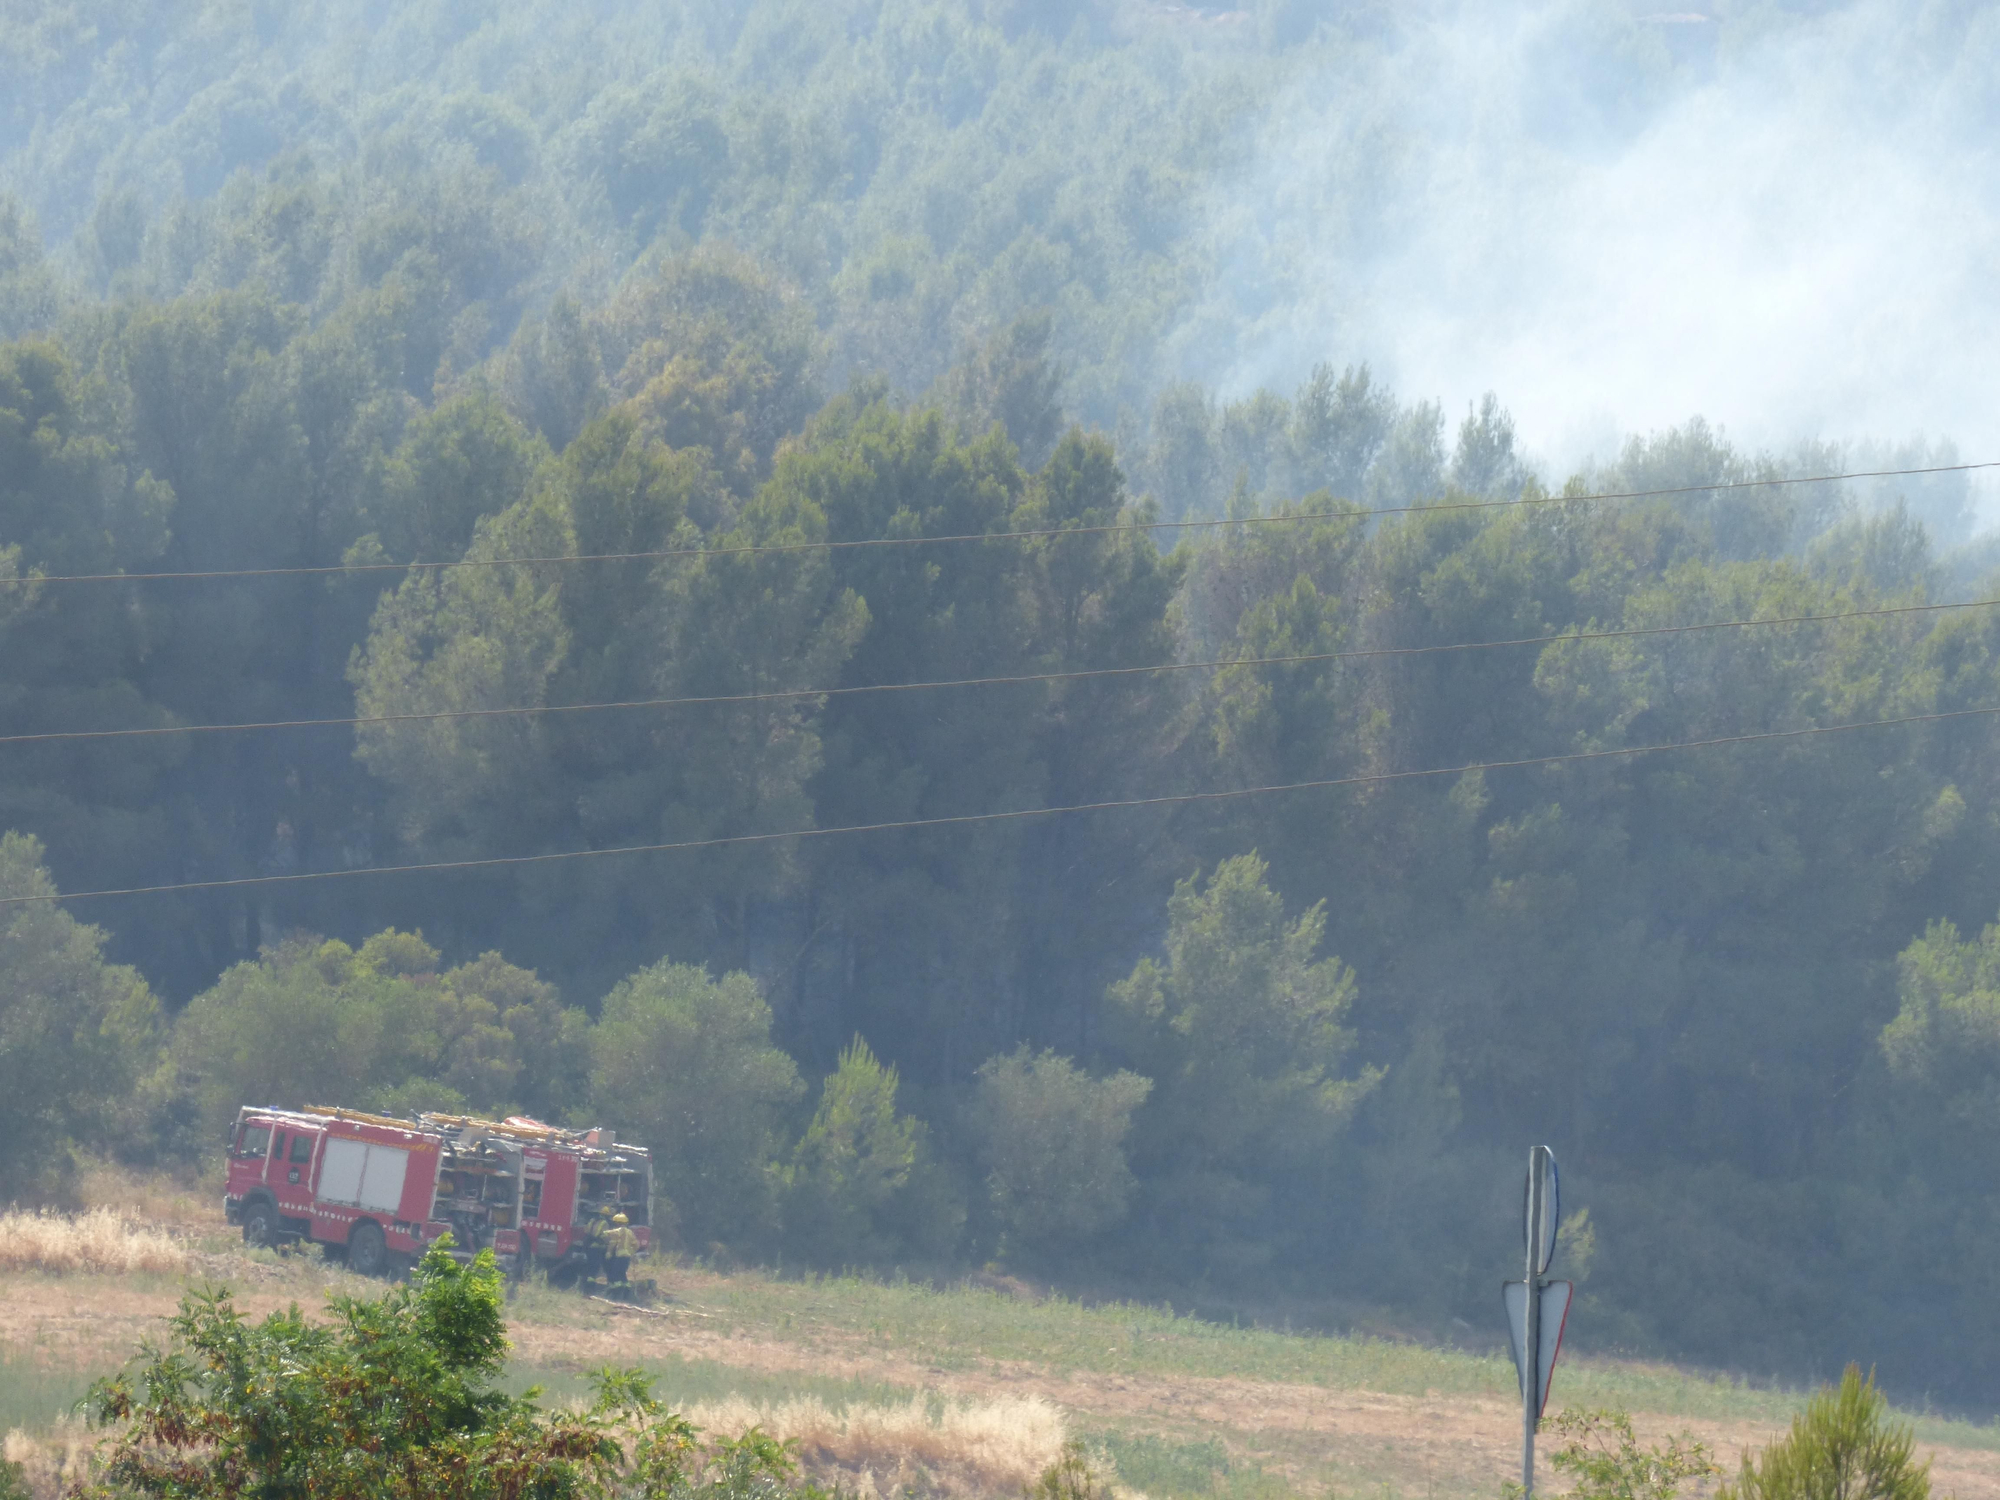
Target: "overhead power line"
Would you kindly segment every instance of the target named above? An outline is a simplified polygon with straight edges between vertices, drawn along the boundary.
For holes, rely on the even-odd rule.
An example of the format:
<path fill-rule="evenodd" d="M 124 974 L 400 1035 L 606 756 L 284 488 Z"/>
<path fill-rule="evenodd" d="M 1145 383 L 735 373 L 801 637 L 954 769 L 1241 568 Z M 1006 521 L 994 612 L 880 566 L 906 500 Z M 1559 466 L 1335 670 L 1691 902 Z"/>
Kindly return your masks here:
<path fill-rule="evenodd" d="M 587 859 L 681 851 L 851 835 L 1011 822 L 1071 814 L 1227 801 L 1283 793 L 1356 787 L 1489 771 L 1575 763 L 1806 738 L 1862 730 L 1972 719 L 2000 714 L 2000 708 L 1983 708 L 1639 746 L 1614 748 L 1259 786 L 1038 808 L 909 819 L 615 847 L 260 876 L 0 898 L 0 908 L 47 902 L 297 884 L 368 877 L 552 864 Z"/>
<path fill-rule="evenodd" d="M 74 575 L 30 575 L 0 579 L 0 584 L 23 585 L 117 582 L 212 581 L 232 579 L 438 572 L 467 568 L 658 560 L 679 557 L 715 557 L 921 546 L 1085 536 L 1136 531 L 1174 531 L 1318 521 L 1354 520 L 1395 515 L 1475 511 L 1655 498 L 1877 478 L 1910 477 L 2000 468 L 1999 461 L 1776 478 L 1582 495 L 1550 494 L 1503 500 L 1456 501 L 1250 517 L 1031 529 L 1018 531 L 649 550 L 633 552 L 466 559 L 450 562 L 396 562 L 192 571 Z"/>
<path fill-rule="evenodd" d="M 1252 658 L 1243 658 L 924 681 L 644 699 L 215 724 L 156 725 L 109 729 L 54 731 L 0 736 L 0 746 L 41 743 L 374 725 L 554 715 L 602 711 L 726 705 L 872 694 L 1034 684 L 1246 667 L 1263 667 L 1416 656 L 1574 642 L 1578 643 L 1936 613 L 1941 611 L 2000 607 L 2000 599 L 1886 607 L 1764 619 L 1744 619 L 1603 631 L 1578 631 L 1486 642 L 1463 642 Z"/>

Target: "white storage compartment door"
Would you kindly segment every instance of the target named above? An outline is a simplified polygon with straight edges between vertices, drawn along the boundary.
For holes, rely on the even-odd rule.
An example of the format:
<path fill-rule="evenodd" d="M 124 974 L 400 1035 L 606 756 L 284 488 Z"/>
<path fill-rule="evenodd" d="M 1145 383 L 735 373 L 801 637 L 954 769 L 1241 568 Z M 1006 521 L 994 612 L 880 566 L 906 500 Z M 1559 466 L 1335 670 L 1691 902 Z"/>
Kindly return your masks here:
<path fill-rule="evenodd" d="M 358 1203 L 369 1149 L 366 1143 L 350 1139 L 329 1139 L 325 1144 L 317 1195 L 320 1201 L 351 1205 Z"/>
<path fill-rule="evenodd" d="M 370 1145 L 367 1149 L 367 1160 L 362 1174 L 357 1202 L 359 1207 L 373 1211 L 394 1213 L 400 1205 L 407 1168 L 409 1154 L 407 1150 L 379 1145 Z"/>

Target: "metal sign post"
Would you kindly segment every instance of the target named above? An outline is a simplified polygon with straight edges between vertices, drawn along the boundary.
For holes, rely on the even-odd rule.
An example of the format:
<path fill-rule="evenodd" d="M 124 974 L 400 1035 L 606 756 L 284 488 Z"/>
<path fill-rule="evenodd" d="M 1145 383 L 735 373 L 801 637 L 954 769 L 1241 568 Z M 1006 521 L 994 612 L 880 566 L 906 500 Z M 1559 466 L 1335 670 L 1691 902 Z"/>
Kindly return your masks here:
<path fill-rule="evenodd" d="M 1538 1380 L 1540 1361 L 1540 1277 L 1545 1268 L 1543 1257 L 1544 1205 L 1548 1193 L 1547 1166 L 1551 1152 L 1543 1145 L 1531 1150 L 1525 1225 L 1528 1240 L 1525 1282 L 1526 1299 L 1521 1367 L 1523 1399 L 1523 1498 L 1532 1497 L 1534 1478 L 1534 1450 L 1540 1412 Z"/>
<path fill-rule="evenodd" d="M 1540 1415 L 1544 1409 L 1574 1286 L 1569 1282 L 1542 1280 L 1553 1261 L 1560 1225 L 1559 1179 L 1552 1154 L 1546 1146 L 1536 1146 L 1531 1153 L 1524 1199 L 1525 1278 L 1503 1285 L 1503 1300 L 1508 1314 L 1512 1347 L 1520 1379 L 1523 1404 L 1522 1488 L 1524 1500 L 1533 1495 L 1534 1445 Z"/>

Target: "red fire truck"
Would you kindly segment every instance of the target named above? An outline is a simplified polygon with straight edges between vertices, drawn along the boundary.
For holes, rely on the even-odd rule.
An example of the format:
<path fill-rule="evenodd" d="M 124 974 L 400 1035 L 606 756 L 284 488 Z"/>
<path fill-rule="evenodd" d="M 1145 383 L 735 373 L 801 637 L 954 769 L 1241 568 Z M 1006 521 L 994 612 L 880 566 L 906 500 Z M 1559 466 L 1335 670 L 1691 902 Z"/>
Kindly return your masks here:
<path fill-rule="evenodd" d="M 559 1280 L 590 1274 L 601 1257 L 590 1229 L 616 1213 L 625 1213 L 643 1249 L 650 1243 L 651 1161 L 646 1149 L 612 1141 L 607 1132 L 566 1130 L 519 1116 L 500 1122 L 427 1113 L 406 1120 L 323 1106 L 296 1110 L 244 1106 L 230 1135 L 225 1213 L 253 1246 L 308 1239 L 343 1252 L 355 1272 L 380 1276 L 422 1254 L 427 1245 L 449 1231 L 461 1257 L 490 1247 L 502 1264 L 519 1273 L 540 1265 Z"/>

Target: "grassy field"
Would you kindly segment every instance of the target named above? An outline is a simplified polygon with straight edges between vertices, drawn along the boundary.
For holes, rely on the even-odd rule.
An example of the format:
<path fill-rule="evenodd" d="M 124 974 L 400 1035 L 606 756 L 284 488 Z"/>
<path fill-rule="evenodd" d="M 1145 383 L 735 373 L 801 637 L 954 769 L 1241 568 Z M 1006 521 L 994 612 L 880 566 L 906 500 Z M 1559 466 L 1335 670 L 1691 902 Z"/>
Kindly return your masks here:
<path fill-rule="evenodd" d="M 57 1423 L 73 1410 L 99 1371 L 38 1358 L 34 1351 L 0 1346 L 0 1434 L 17 1429 L 39 1432 Z"/>
<path fill-rule="evenodd" d="M 1360 1336 L 1325 1336 L 1219 1324 L 1142 1305 L 1087 1306 L 1058 1297 L 1032 1299 L 971 1285 L 946 1288 L 854 1278 L 780 1279 L 755 1273 L 716 1275 L 685 1266 L 654 1270 L 690 1323 L 676 1337 L 719 1353 L 647 1364 L 671 1398 L 693 1406 L 733 1391 L 770 1404 L 806 1394 L 833 1406 L 901 1400 L 921 1390 L 987 1391 L 1029 1385 L 1053 1392 L 1072 1413 L 1074 1431 L 1113 1463 L 1125 1485 L 1159 1497 L 1495 1493 L 1505 1464 L 1476 1486 L 1451 1440 L 1477 1424 L 1483 1451 L 1507 1450 L 1518 1439 L 1514 1371 L 1506 1358 Z M 1808 1392 L 1639 1361 L 1568 1357 L 1558 1371 L 1554 1406 L 1619 1408 L 1641 1416 L 1642 1436 L 1692 1429 L 1732 1464 L 1744 1440 L 1769 1437 L 1799 1410 Z M 1977 1481 L 1988 1467 L 1973 1456 L 2000 1458 L 2000 1427 L 1905 1411 L 1921 1442 L 1973 1462 Z M 1286 1421 L 1280 1404 L 1311 1411 L 1320 1392 L 1324 1409 L 1390 1397 L 1388 1431 L 1327 1442 L 1327 1425 Z M 590 1304 L 555 1301 L 531 1309 L 541 1325 L 607 1330 L 619 1317 Z M 1182 1394 L 1149 1411 L 1122 1400 L 1094 1406 L 1092 1396 L 1137 1390 Z M 538 1371 L 554 1390 L 569 1390 L 579 1364 Z M 902 1379 L 829 1376 L 834 1366 L 900 1372 Z M 1994 1485 L 1961 1483 L 1958 1494 L 2000 1493 L 2000 1462 L 1993 1463 Z M 1203 1403 L 1189 1393 L 1213 1389 L 1234 1398 Z"/>
<path fill-rule="evenodd" d="M 588 1370 L 608 1364 L 648 1369 L 662 1397 L 717 1430 L 757 1422 L 796 1441 L 813 1467 L 863 1493 L 952 1500 L 1018 1494 L 1023 1480 L 1066 1436 L 1081 1439 L 1124 1488 L 1163 1500 L 1495 1496 L 1519 1442 L 1512 1366 L 1505 1358 L 1365 1336 L 1325 1336 L 1211 1322 L 1149 1305 L 1091 1305 L 1005 1286 L 932 1286 L 851 1278 L 791 1279 L 663 1263 L 644 1268 L 662 1287 L 655 1310 L 640 1313 L 529 1283 L 509 1303 L 513 1389 L 540 1386 L 550 1403 L 582 1399 Z M 312 1308 L 331 1291 L 378 1292 L 313 1254 L 245 1253 L 205 1201 L 159 1193 L 161 1221 L 138 1209 L 73 1225 L 0 1221 L 0 1430 L 25 1452 L 97 1375 L 119 1365 L 193 1284 L 227 1281 L 253 1316 L 293 1301 Z M 1784 1427 L 1804 1393 L 1635 1361 L 1567 1357 L 1557 1375 L 1554 1405 L 1624 1408 L 1649 1442 L 1684 1429 L 1708 1442 L 1726 1464 Z M 1938 1463 L 1939 1492 L 2000 1500 L 2000 1427 L 1905 1412 Z"/>
<path fill-rule="evenodd" d="M 720 1276 L 670 1270 L 658 1274 L 685 1290 L 684 1301 L 731 1331 L 810 1343 L 828 1337 L 864 1344 L 944 1372 L 970 1370 L 995 1361 L 1029 1363 L 1060 1377 L 1075 1372 L 1294 1384 L 1415 1396 L 1443 1395 L 1513 1401 L 1517 1378 L 1509 1358 L 1362 1336 L 1327 1336 L 1213 1323 L 1145 1304 L 1084 1305 L 1058 1296 L 1030 1299 L 969 1285 L 946 1288 L 845 1277 L 783 1280 L 754 1273 Z M 1566 1404 L 1723 1421 L 1785 1422 L 1802 1406 L 1804 1391 L 1661 1364 L 1565 1355 L 1556 1384 Z M 1903 1412 L 1927 1440 L 2000 1451 L 2000 1427 L 1920 1413 Z"/>

